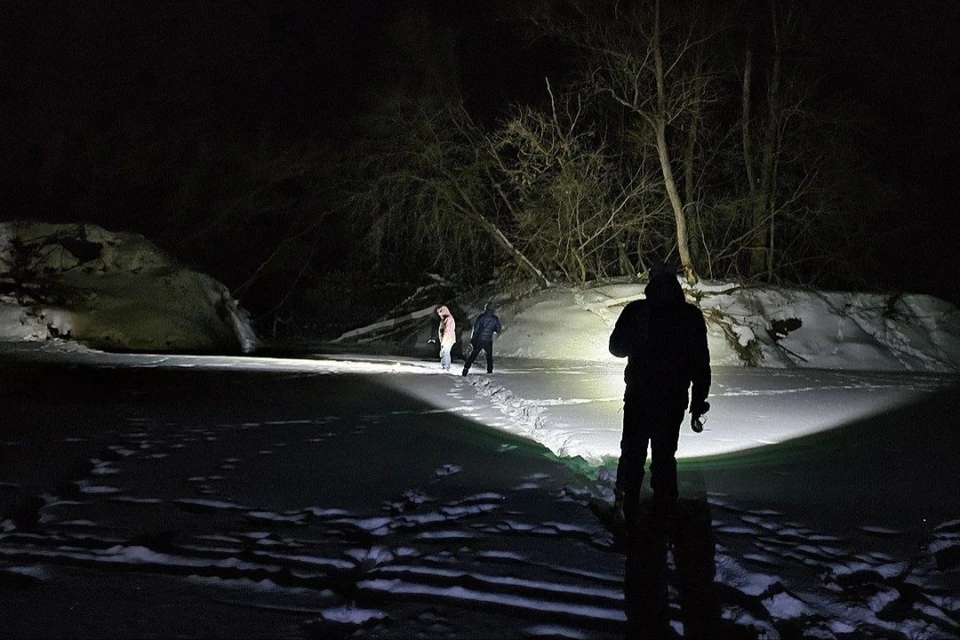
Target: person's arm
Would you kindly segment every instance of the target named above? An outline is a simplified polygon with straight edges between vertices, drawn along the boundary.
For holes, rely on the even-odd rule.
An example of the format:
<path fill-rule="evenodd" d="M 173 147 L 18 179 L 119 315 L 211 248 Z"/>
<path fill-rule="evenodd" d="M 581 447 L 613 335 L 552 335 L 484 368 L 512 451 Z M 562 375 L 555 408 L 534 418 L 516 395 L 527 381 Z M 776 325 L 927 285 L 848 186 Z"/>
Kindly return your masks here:
<path fill-rule="evenodd" d="M 626 357 L 642 345 L 646 338 L 647 329 L 646 324 L 646 308 L 640 300 L 628 304 L 621 313 L 610 336 L 608 346 L 610 353 L 617 357 Z"/>
<path fill-rule="evenodd" d="M 708 406 L 706 402 L 711 383 L 710 358 L 707 337 L 706 325 L 702 314 L 699 309 L 692 307 L 694 333 L 693 340 L 693 361 L 691 401 L 691 412 L 696 418 L 706 412 Z"/>

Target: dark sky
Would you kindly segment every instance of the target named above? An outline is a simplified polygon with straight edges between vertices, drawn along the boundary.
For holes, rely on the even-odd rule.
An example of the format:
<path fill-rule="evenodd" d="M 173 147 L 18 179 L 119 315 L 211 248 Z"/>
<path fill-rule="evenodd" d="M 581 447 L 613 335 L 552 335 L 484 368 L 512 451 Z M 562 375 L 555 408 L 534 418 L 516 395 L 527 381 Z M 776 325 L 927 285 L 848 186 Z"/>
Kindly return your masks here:
<path fill-rule="evenodd" d="M 268 2 L 149 0 L 5 0 L 0 9 L 0 144 L 6 151 L 1 162 L 4 209 L 22 215 L 36 194 L 21 187 L 21 178 L 39 166 L 99 144 L 98 137 L 131 130 L 174 131 L 186 141 L 220 127 L 251 135 L 266 129 L 282 139 L 310 138 L 336 140 L 343 136 L 365 90 L 375 86 L 387 69 L 384 28 L 402 3 L 397 0 L 272 0 Z M 959 4 L 948 0 L 828 2 L 809 1 L 823 16 L 823 49 L 850 92 L 873 103 L 889 122 L 891 165 L 917 185 L 930 220 L 924 220 L 917 238 L 942 236 L 933 227 L 953 218 L 960 168 L 956 140 L 960 138 L 960 52 L 955 31 L 960 24 Z M 540 82 L 551 61 L 521 48 L 514 39 L 504 39 L 506 28 L 483 22 L 497 2 L 477 0 L 422 0 L 441 22 L 460 32 L 461 70 L 473 97 L 489 105 Z"/>
<path fill-rule="evenodd" d="M 360 92 L 377 79 L 377 56 L 385 55 L 383 25 L 401 3 L 384 0 L 272 0 L 268 2 L 147 0 L 143 2 L 66 0 L 6 0 L 1 40 L 4 117 L 25 126 L 5 129 L 4 137 L 13 141 L 35 136 L 48 139 L 89 113 L 105 122 L 148 103 L 156 113 L 201 127 L 213 117 L 233 119 L 237 128 L 275 127 L 280 130 L 334 135 L 343 130 L 343 119 L 355 110 Z M 959 53 L 955 30 L 960 24 L 957 3 L 946 0 L 862 0 L 858 2 L 813 3 L 823 12 L 827 53 L 834 57 L 852 86 L 881 103 L 880 108 L 895 117 L 906 141 L 915 141 L 918 159 L 955 154 L 954 138 L 943 133 L 957 130 Z M 544 64 L 511 42 L 496 42 L 506 30 L 481 23 L 495 2 L 444 0 L 423 1 L 439 18 L 460 30 L 463 73 L 472 83 L 486 83 L 483 92 L 501 95 L 541 75 L 524 73 L 531 64 Z"/>
<path fill-rule="evenodd" d="M 885 142 L 889 162 L 916 193 L 920 213 L 910 218 L 900 246 L 893 249 L 880 268 L 898 276 L 905 287 L 916 286 L 960 304 L 960 288 L 956 272 L 960 264 L 958 209 L 960 202 L 960 93 L 960 42 L 956 33 L 960 23 L 960 3 L 944 0 L 921 0 L 917 2 L 870 0 L 863 2 L 832 2 L 827 10 L 831 15 L 826 31 L 839 65 L 849 65 L 847 80 L 854 90 L 862 91 L 889 120 L 891 140 Z"/>
<path fill-rule="evenodd" d="M 902 129 L 905 140 L 916 140 L 918 157 L 957 155 L 956 134 L 960 120 L 960 86 L 956 81 L 960 66 L 960 47 L 956 33 L 960 23 L 960 4 L 944 0 L 922 0 L 918 2 L 903 2 L 891 0 L 869 0 L 865 2 L 843 2 L 829 3 L 826 39 L 837 58 L 837 64 L 849 66 L 847 77 L 852 86 L 862 87 L 866 94 L 873 96 L 881 110 L 890 113 Z"/>

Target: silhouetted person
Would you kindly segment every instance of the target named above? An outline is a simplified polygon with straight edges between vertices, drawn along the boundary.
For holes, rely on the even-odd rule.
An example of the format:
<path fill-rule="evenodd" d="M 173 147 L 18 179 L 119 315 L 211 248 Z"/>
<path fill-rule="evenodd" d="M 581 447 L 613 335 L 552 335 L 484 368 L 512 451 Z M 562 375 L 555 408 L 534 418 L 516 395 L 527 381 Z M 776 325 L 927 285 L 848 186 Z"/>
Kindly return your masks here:
<path fill-rule="evenodd" d="M 478 316 L 474 324 L 471 339 L 472 350 L 464 365 L 462 375 L 466 376 L 471 366 L 479 354 L 481 349 L 485 352 L 488 375 L 493 372 L 493 342 L 494 334 L 499 334 L 502 330 L 501 322 L 494 312 L 492 303 L 486 302 L 482 313 Z"/>
<path fill-rule="evenodd" d="M 674 269 L 662 264 L 651 268 L 649 281 L 644 292 L 647 299 L 630 302 L 622 312 L 609 339 L 609 350 L 615 356 L 629 358 L 624 372 L 625 384 L 623 428 L 616 482 L 616 508 L 621 510 L 628 527 L 636 523 L 648 444 L 651 449 L 651 484 L 656 505 L 669 509 L 678 496 L 676 454 L 680 429 L 688 403 L 688 391 L 693 383 L 689 406 L 693 419 L 699 419 L 709 406 L 706 402 L 711 376 L 705 323 L 700 309 L 686 302 Z"/>

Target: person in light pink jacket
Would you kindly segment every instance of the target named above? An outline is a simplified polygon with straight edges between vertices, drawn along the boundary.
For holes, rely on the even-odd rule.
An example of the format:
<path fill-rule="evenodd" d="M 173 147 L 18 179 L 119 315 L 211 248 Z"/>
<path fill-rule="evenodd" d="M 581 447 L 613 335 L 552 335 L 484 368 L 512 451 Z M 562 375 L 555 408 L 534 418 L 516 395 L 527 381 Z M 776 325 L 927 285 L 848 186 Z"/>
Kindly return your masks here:
<path fill-rule="evenodd" d="M 449 371 L 451 366 L 451 352 L 457 338 L 455 320 L 447 306 L 442 305 L 437 309 L 437 313 L 440 318 L 440 322 L 438 330 L 438 337 L 440 345 L 440 359 L 443 369 Z"/>

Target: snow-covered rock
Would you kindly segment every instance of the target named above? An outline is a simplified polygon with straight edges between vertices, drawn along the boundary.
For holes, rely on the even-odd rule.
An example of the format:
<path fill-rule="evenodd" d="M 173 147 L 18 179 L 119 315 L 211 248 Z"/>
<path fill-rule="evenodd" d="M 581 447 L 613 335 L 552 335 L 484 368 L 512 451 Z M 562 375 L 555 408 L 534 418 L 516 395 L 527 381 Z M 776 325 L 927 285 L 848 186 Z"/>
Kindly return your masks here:
<path fill-rule="evenodd" d="M 771 287 L 738 288 L 727 285 L 721 292 L 702 297 L 701 308 L 714 325 L 725 325 L 742 337 L 750 332 L 756 364 L 771 367 L 954 373 L 960 371 L 960 310 L 949 303 L 931 296 L 918 294 L 888 294 Z"/>
<path fill-rule="evenodd" d="M 0 341 L 73 340 L 94 348 L 129 351 L 214 352 L 252 352 L 258 341 L 246 314 L 224 285 L 205 274 L 190 270 L 169 257 L 141 235 L 111 232 L 90 224 L 53 224 L 19 221 L 0 224 Z"/>

